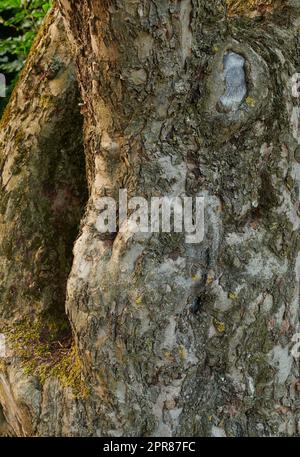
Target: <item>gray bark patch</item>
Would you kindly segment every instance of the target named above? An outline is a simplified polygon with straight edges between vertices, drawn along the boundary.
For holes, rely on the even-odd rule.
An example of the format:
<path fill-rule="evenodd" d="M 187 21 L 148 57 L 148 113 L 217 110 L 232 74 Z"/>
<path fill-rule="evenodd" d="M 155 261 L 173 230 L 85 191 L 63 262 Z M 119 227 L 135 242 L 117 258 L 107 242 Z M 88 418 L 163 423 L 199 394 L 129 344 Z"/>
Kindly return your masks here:
<path fill-rule="evenodd" d="M 229 111 L 236 111 L 239 107 L 247 93 L 245 70 L 245 59 L 240 55 L 234 52 L 228 52 L 224 57 L 224 77 L 226 88 L 225 94 L 220 98 L 220 103 L 224 110 Z"/>

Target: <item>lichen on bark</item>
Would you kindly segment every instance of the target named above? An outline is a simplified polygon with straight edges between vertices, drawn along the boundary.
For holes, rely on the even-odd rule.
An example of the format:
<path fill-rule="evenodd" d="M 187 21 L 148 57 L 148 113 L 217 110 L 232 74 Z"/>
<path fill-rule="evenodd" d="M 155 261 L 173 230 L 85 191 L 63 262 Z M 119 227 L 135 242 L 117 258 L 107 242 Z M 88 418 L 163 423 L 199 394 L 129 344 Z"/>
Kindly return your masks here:
<path fill-rule="evenodd" d="M 5 433 L 20 435 L 31 435 L 38 421 L 36 415 L 39 409 L 40 393 L 48 379 L 56 379 L 59 389 L 71 391 L 74 398 L 82 395 L 87 389 L 81 380 L 81 365 L 72 336 L 71 328 L 65 312 L 66 281 L 71 267 L 73 243 L 78 233 L 80 222 L 87 196 L 85 165 L 82 137 L 83 125 L 79 104 L 80 99 L 72 57 L 68 49 L 63 23 L 57 8 L 54 8 L 46 18 L 42 29 L 38 35 L 16 88 L 1 120 L 0 147 L 1 190 L 0 201 L 0 333 L 5 340 L 7 355 L 1 359 L 0 401 L 9 426 Z M 31 405 L 31 395 L 34 401 Z"/>

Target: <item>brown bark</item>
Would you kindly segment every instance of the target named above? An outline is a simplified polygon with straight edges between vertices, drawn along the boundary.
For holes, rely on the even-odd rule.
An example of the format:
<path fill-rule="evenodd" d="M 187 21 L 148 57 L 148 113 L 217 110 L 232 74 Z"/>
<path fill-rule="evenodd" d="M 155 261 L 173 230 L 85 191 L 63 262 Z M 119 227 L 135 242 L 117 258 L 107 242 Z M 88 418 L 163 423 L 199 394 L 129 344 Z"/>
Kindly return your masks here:
<path fill-rule="evenodd" d="M 23 74 L 1 121 L 0 145 L 1 149 L 1 218 L 0 245 L 1 285 L 0 289 L 1 305 L 0 315 L 4 318 L 22 314 L 33 315 L 52 309 L 64 310 L 65 286 L 72 259 L 72 244 L 78 232 L 78 227 L 86 194 L 86 187 L 84 173 L 84 158 L 82 142 L 82 120 L 80 115 L 79 96 L 73 62 L 67 45 L 62 21 L 56 8 L 47 19 L 35 43 Z"/>

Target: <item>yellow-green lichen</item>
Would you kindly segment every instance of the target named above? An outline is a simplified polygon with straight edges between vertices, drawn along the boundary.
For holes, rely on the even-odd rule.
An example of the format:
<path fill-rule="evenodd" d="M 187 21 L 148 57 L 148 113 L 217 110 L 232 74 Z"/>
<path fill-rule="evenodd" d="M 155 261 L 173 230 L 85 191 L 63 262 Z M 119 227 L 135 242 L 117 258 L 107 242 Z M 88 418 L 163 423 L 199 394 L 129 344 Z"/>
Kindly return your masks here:
<path fill-rule="evenodd" d="M 41 319 L 34 321 L 24 320 L 15 324 L 7 326 L 2 330 L 6 336 L 8 344 L 15 356 L 19 357 L 25 374 L 37 376 L 43 385 L 48 378 L 54 377 L 57 378 L 61 385 L 66 388 L 71 388 L 76 398 L 85 398 L 89 393 L 88 388 L 83 378 L 83 370 L 82 363 L 75 345 L 71 340 L 68 323 L 63 319 L 52 318 L 48 316 L 47 319 Z"/>
<path fill-rule="evenodd" d="M 215 318 L 213 322 L 215 327 L 218 332 L 222 334 L 223 333 L 225 332 L 226 328 L 225 323 Z"/>

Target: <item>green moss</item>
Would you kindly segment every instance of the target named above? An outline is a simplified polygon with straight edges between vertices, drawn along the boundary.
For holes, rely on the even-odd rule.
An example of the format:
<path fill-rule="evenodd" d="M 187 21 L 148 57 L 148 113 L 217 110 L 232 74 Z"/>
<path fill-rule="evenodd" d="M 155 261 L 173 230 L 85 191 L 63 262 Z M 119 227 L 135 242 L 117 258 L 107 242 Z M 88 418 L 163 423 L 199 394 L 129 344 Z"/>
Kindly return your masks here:
<path fill-rule="evenodd" d="M 70 328 L 67 320 L 57 316 L 51 316 L 47 315 L 34 321 L 24 320 L 13 325 L 9 325 L 4 328 L 3 332 L 6 336 L 8 343 L 15 355 L 19 357 L 25 374 L 37 376 L 42 386 L 48 378 L 53 377 L 57 378 L 63 387 L 72 389 L 73 393 L 76 398 L 84 398 L 88 396 L 89 391 L 82 374 L 83 370 L 82 363 L 75 345 L 71 342 Z"/>

